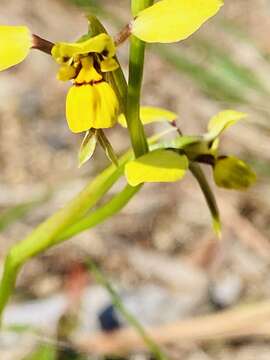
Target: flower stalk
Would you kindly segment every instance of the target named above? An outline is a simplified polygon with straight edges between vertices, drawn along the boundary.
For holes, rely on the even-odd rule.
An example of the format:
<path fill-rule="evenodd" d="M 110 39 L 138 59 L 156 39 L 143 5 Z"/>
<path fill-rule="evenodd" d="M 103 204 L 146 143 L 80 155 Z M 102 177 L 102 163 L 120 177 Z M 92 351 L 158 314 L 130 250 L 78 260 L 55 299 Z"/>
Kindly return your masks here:
<path fill-rule="evenodd" d="M 32 49 L 36 49 L 41 51 L 49 55 L 51 55 L 52 48 L 54 47 L 54 43 L 51 42 L 47 40 L 42 38 L 35 34 L 33 34 L 32 36 L 33 46 L 32 44 Z"/>
<path fill-rule="evenodd" d="M 128 86 L 127 109 L 127 122 L 130 135 L 131 141 L 135 156 L 140 157 L 149 151 L 143 126 L 140 119 L 140 107 L 141 89 L 143 76 L 145 49 L 145 43 L 133 36 L 131 36 L 130 45 L 129 79 Z M 150 0 L 132 0 L 131 3 L 132 14 L 135 18 L 139 11 L 151 5 L 154 1 Z"/>
<path fill-rule="evenodd" d="M 116 46 L 120 46 L 122 44 L 130 37 L 131 33 L 131 24 L 129 23 L 115 36 L 114 41 Z"/>

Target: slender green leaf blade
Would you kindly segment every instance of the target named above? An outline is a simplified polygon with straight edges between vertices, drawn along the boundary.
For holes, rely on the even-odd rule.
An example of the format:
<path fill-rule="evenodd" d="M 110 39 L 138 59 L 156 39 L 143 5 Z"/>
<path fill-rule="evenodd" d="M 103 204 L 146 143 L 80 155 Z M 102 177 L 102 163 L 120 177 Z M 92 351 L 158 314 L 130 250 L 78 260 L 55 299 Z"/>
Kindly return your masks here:
<path fill-rule="evenodd" d="M 117 156 L 111 144 L 105 134 L 100 128 L 98 131 L 98 140 L 100 144 L 104 150 L 109 160 L 116 166 L 118 166 L 118 161 Z"/>

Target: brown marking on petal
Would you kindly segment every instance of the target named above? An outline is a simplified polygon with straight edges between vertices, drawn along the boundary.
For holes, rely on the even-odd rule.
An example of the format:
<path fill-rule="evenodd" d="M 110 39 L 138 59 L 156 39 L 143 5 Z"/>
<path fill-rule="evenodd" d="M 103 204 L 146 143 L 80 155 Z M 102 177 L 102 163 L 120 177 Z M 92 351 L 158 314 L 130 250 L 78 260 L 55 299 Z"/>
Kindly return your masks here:
<path fill-rule="evenodd" d="M 79 87 L 80 86 L 86 85 L 90 85 L 92 86 L 106 81 L 104 79 L 100 79 L 102 80 L 88 82 L 78 83 L 75 82 L 74 85 Z"/>

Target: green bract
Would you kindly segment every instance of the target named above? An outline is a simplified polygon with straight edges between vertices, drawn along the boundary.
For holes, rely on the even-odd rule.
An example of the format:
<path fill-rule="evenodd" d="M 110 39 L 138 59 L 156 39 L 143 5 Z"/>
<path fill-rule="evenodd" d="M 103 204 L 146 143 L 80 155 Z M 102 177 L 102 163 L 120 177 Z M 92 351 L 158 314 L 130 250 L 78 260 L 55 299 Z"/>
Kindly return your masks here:
<path fill-rule="evenodd" d="M 86 133 L 80 148 L 79 155 L 79 167 L 80 167 L 90 159 L 93 155 L 97 144 L 98 138 L 97 133 L 99 132 L 96 130 L 90 130 L 86 132 Z"/>

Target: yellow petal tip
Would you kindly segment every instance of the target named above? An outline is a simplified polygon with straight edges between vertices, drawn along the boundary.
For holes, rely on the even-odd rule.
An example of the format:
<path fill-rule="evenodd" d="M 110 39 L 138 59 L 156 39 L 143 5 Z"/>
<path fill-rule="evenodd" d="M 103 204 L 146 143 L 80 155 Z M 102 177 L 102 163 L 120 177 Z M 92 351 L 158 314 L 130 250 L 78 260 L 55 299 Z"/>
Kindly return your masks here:
<path fill-rule="evenodd" d="M 32 37 L 30 32 L 28 28 L 24 26 L 0 26 L 0 71 L 7 69 L 23 61 L 27 56 L 32 46 Z"/>
<path fill-rule="evenodd" d="M 153 43 L 153 42 L 168 43 L 184 40 L 200 28 L 206 21 L 217 13 L 223 4 L 223 1 L 219 0 L 161 0 L 150 7 L 140 12 L 132 25 L 132 33 L 143 41 Z"/>

